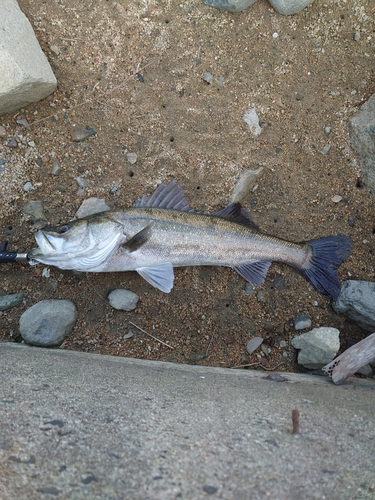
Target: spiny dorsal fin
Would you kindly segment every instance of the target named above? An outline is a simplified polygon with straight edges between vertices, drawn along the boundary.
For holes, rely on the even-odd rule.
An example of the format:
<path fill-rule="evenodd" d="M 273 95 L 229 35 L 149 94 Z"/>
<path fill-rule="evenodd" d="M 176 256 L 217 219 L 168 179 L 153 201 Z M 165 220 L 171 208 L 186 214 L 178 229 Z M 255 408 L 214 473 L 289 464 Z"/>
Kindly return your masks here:
<path fill-rule="evenodd" d="M 257 231 L 260 229 L 250 218 L 246 210 L 242 208 L 240 203 L 236 202 L 238 203 L 233 203 L 228 206 L 219 212 L 214 215 L 224 218 L 243 225 Z"/>
<path fill-rule="evenodd" d="M 144 195 L 132 206 L 137 208 L 142 207 L 154 207 L 177 210 L 188 212 L 194 211 L 190 207 L 182 189 L 173 179 L 168 185 L 163 183 L 157 187 L 153 194 L 149 197 Z"/>

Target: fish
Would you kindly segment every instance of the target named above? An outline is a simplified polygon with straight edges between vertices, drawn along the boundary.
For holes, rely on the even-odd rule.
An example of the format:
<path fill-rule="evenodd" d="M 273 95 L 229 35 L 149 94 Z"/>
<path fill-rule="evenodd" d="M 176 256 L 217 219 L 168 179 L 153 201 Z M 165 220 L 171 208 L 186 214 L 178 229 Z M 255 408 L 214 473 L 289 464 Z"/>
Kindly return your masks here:
<path fill-rule="evenodd" d="M 262 285 L 272 262 L 280 262 L 292 266 L 323 295 L 336 299 L 341 288 L 336 268 L 350 255 L 352 243 L 350 237 L 344 235 L 328 236 L 301 243 L 295 243 L 262 233 L 239 203 L 233 203 L 217 213 L 210 214 L 198 212 L 191 209 L 182 189 L 174 180 L 167 184 L 161 183 L 150 197 L 144 195 L 133 206 L 120 210 L 112 210 L 96 213 L 55 227 L 38 230 L 35 236 L 38 247 L 31 250 L 29 254 L 31 264 L 41 263 L 62 269 L 86 272 L 112 272 L 135 271 L 154 287 L 168 294 L 172 290 L 174 282 L 174 268 L 185 266 L 225 266 L 233 269 L 248 282 L 254 285 Z"/>

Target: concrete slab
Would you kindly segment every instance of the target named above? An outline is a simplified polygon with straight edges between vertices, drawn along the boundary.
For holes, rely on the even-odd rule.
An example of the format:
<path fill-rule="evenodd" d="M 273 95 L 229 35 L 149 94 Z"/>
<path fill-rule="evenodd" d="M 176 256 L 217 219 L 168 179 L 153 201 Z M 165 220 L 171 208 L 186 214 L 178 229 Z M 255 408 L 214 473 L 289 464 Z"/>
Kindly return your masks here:
<path fill-rule="evenodd" d="M 375 382 L 353 379 L 338 387 L 321 377 L 284 373 L 288 381 L 278 382 L 269 379 L 268 373 L 179 365 L 24 346 L 17 344 L 0 344 L 0 499 L 128 499 L 137 500 L 200 499 L 208 497 L 220 499 L 341 499 L 375 499 Z M 300 411 L 300 436 L 291 435 L 291 412 L 295 407 Z"/>

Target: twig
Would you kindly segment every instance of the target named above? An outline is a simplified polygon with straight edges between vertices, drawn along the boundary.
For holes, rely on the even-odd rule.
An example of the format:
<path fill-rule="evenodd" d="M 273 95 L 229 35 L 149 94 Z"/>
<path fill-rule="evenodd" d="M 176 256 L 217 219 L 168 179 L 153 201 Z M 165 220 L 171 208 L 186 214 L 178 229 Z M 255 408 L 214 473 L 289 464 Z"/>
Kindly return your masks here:
<path fill-rule="evenodd" d="M 278 367 L 284 363 L 282 362 L 271 368 L 268 368 L 264 366 L 259 362 L 256 363 L 247 364 L 241 365 L 237 365 L 230 368 L 234 369 L 239 368 L 244 368 L 254 366 L 259 366 L 265 370 L 269 371 L 273 371 Z"/>
<path fill-rule="evenodd" d="M 158 342 L 164 345 L 173 350 L 174 348 L 168 344 L 162 341 L 151 334 L 147 332 L 140 327 L 134 323 L 130 321 L 129 320 L 129 324 L 133 325 L 135 327 Z"/>
<path fill-rule="evenodd" d="M 214 329 L 208 345 L 206 350 L 205 357 L 209 356 L 208 355 L 208 352 L 210 347 L 215 333 L 215 329 Z"/>
<path fill-rule="evenodd" d="M 292 431 L 292 435 L 296 435 L 295 436 L 299 435 L 299 412 L 297 409 L 293 409 L 292 412 L 292 424 L 293 426 Z"/>

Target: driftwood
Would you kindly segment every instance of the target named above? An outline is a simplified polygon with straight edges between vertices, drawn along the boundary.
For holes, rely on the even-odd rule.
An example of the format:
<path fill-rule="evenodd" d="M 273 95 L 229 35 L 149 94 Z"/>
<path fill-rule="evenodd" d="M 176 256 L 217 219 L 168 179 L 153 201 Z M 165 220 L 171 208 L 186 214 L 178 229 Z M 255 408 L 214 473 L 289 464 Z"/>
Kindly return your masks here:
<path fill-rule="evenodd" d="M 373 362 L 375 359 L 375 332 L 363 340 L 354 345 L 345 351 L 331 362 L 322 368 L 323 372 L 327 375 L 330 376 L 335 384 L 341 384 L 344 380 L 358 371 L 362 367 L 369 363 Z"/>

